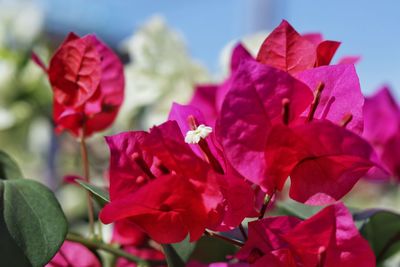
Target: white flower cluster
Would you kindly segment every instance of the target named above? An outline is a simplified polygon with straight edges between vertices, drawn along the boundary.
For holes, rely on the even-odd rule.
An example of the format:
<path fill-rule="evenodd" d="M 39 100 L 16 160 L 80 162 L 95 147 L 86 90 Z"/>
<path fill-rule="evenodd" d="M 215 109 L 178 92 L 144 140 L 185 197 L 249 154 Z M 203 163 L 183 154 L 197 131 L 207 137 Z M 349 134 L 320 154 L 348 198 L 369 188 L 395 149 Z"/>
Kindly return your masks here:
<path fill-rule="evenodd" d="M 32 44 L 42 30 L 44 21 L 44 15 L 41 9 L 32 2 L 27 0 L 0 0 L 0 130 L 7 129 L 15 124 L 20 114 L 18 114 L 19 107 L 14 105 L 12 109 L 7 101 L 8 96 L 15 91 L 15 78 L 21 83 L 30 83 L 34 80 L 40 79 L 41 72 L 29 62 L 22 70 L 17 68 L 20 63 L 22 57 L 26 52 L 26 50 L 31 48 Z"/>
<path fill-rule="evenodd" d="M 181 35 L 168 27 L 162 17 L 156 16 L 151 18 L 128 39 L 124 42 L 122 46 L 129 54 L 131 62 L 125 66 L 125 72 L 127 84 L 124 103 L 122 107 L 118 121 L 122 127 L 126 128 L 135 116 L 142 112 L 142 126 L 147 127 L 163 121 L 166 117 L 173 101 L 184 103 L 188 101 L 192 94 L 194 85 L 198 83 L 209 81 L 209 76 L 205 68 L 189 56 Z"/>
<path fill-rule="evenodd" d="M 27 0 L 0 0 L 0 47 L 2 47 L 6 44 L 16 46 L 30 46 L 34 40 L 42 30 L 44 22 L 44 13 L 34 2 Z"/>

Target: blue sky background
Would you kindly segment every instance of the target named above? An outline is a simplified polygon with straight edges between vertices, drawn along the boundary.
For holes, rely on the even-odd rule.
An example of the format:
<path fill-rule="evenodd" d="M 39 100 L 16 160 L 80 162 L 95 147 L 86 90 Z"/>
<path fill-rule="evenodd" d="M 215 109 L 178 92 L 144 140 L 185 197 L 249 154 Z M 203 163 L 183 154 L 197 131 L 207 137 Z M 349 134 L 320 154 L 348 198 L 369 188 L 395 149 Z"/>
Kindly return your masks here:
<path fill-rule="evenodd" d="M 160 14 L 164 16 L 169 24 L 184 35 L 191 54 L 197 59 L 203 62 L 212 72 L 217 70 L 219 54 L 222 48 L 229 41 L 262 29 L 270 30 L 279 23 L 281 19 L 286 19 L 300 32 L 322 32 L 327 39 L 343 41 L 337 57 L 345 55 L 362 55 L 362 60 L 357 67 L 363 91 L 368 94 L 374 91 L 382 84 L 389 84 L 400 98 L 400 1 L 392 0 L 379 1 L 351 0 L 337 0 L 333 1 L 323 0 L 207 0 L 198 1 L 172 0 L 165 1 L 153 0 L 34 0 L 43 6 L 46 11 L 47 25 L 49 30 L 64 33 L 71 31 L 75 31 L 81 34 L 92 32 L 99 34 L 104 40 L 115 45 L 125 37 L 130 35 L 141 23 L 154 14 Z"/>

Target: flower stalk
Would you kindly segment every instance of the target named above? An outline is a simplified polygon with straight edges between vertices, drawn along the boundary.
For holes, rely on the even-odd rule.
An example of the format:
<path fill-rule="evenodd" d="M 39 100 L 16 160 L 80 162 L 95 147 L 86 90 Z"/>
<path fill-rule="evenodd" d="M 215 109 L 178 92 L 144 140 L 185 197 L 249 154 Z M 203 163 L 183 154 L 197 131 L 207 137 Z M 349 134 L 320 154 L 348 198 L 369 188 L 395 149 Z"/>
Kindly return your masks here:
<path fill-rule="evenodd" d="M 83 170 L 84 178 L 87 183 L 90 183 L 90 175 L 89 164 L 87 148 L 84 131 L 83 130 L 79 141 L 80 145 L 82 161 Z M 94 206 L 93 202 L 92 193 L 86 190 L 87 192 L 87 204 L 88 208 L 89 230 L 89 234 L 91 238 L 95 238 L 94 214 Z"/>
<path fill-rule="evenodd" d="M 114 255 L 115 256 L 124 258 L 132 262 L 138 263 L 142 266 L 151 266 L 150 263 L 144 260 L 126 252 L 119 248 L 113 245 L 105 243 L 101 241 L 97 241 L 83 237 L 79 235 L 71 233 L 67 233 L 66 240 L 79 243 L 89 248 L 94 249 L 99 249 L 105 251 Z"/>

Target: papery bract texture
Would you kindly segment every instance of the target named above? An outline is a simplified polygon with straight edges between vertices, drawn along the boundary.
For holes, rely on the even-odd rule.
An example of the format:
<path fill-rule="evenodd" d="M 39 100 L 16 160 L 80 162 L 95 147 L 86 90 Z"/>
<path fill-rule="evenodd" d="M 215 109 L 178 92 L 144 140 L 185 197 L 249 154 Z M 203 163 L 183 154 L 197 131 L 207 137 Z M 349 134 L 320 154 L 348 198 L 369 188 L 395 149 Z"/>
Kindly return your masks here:
<path fill-rule="evenodd" d="M 139 131 L 122 133 L 106 138 L 111 151 L 110 168 L 110 196 L 111 202 L 102 211 L 100 217 L 104 223 L 117 222 L 119 227 L 128 228 L 130 223 L 144 231 L 153 239 L 161 243 L 170 243 L 182 241 L 189 233 L 192 240 L 197 240 L 208 226 L 213 229 L 231 229 L 236 226 L 253 211 L 254 203 L 254 194 L 249 184 L 241 177 L 237 177 L 232 174 L 225 175 L 223 169 L 214 170 L 208 161 L 198 156 L 184 140 L 181 130 L 176 121 L 168 121 L 163 124 L 152 128 L 149 133 Z M 240 199 L 232 194 L 241 194 Z"/>
<path fill-rule="evenodd" d="M 289 216 L 273 217 L 249 223 L 249 238 L 245 245 L 236 255 L 239 259 L 246 260 L 253 266 L 262 266 L 269 263 L 272 264 L 263 266 L 275 266 L 279 267 L 292 266 L 312 267 L 319 266 L 329 267 L 338 266 L 343 266 L 347 267 L 354 266 L 375 266 L 375 256 L 367 241 L 363 239 L 355 226 L 351 215 L 345 206 L 341 203 L 327 207 L 315 215 L 304 221 Z"/>
<path fill-rule="evenodd" d="M 306 85 L 294 78 L 286 72 L 255 62 L 247 61 L 242 64 L 235 74 L 231 84 L 231 88 L 225 99 L 221 112 L 217 127 L 217 131 L 218 139 L 222 145 L 229 161 L 241 174 L 249 180 L 257 184 L 261 184 L 261 180 L 265 179 L 266 162 L 264 158 L 267 136 L 273 124 L 282 124 L 282 100 L 287 99 L 290 103 L 290 109 L 289 120 L 291 121 L 300 115 L 312 101 L 312 92 Z"/>
<path fill-rule="evenodd" d="M 83 135 L 88 136 L 94 133 L 105 129 L 110 126 L 116 117 L 124 97 L 124 82 L 123 65 L 117 56 L 102 42 L 93 35 L 89 35 L 81 37 L 71 33 L 61 45 L 51 60 L 47 72 L 54 96 L 53 107 L 53 118 L 56 125 L 56 131 L 59 132 L 66 130 L 77 136 Z M 37 57 L 35 62 L 38 62 Z"/>
<path fill-rule="evenodd" d="M 51 59 L 48 71 L 49 79 L 53 89 L 55 100 L 61 104 L 67 106 L 77 107 L 81 105 L 91 97 L 95 92 L 100 83 L 101 75 L 101 56 L 94 45 L 95 35 L 88 35 L 82 38 L 73 33 L 70 33 Z"/>
<path fill-rule="evenodd" d="M 265 148 L 265 155 L 267 167 L 267 176 L 269 180 L 273 180 L 277 189 L 281 189 L 287 177 L 290 176 L 291 181 L 290 194 L 291 198 L 300 202 L 315 205 L 330 203 L 343 197 L 354 185 L 373 165 L 371 161 L 373 150 L 367 142 L 355 134 L 328 121 L 319 121 L 290 128 L 286 126 L 275 126 L 269 134 L 267 144 Z"/>
<path fill-rule="evenodd" d="M 273 30 L 273 31 L 266 39 L 260 48 L 256 59 L 263 64 L 267 64 L 290 73 L 295 73 L 313 67 L 316 61 L 315 45 L 299 34 L 287 21 L 283 20 L 279 26 Z"/>
<path fill-rule="evenodd" d="M 340 124 L 346 116 L 351 115 L 352 119 L 346 127 L 346 128 L 362 134 L 363 129 L 363 113 L 364 97 L 361 92 L 358 76 L 353 65 L 336 65 L 334 66 L 326 66 L 304 71 L 296 75 L 296 78 L 308 85 L 313 91 L 320 83 L 324 83 L 324 87 L 321 93 L 321 97 L 317 108 L 315 112 L 314 118 L 329 120 L 337 124 Z M 303 115 L 305 116 L 310 112 L 308 108 Z"/>
<path fill-rule="evenodd" d="M 124 198 L 113 201 L 104 207 L 100 215 L 101 220 L 105 223 L 110 223 L 114 221 L 123 219 L 130 218 L 153 239 L 160 243 L 173 243 L 181 241 L 189 234 L 192 241 L 200 238 L 204 231 L 207 220 L 207 214 L 201 199 L 201 195 L 196 191 L 195 187 L 182 177 L 174 175 L 167 175 L 158 178 L 150 182 L 133 193 Z"/>
<path fill-rule="evenodd" d="M 366 98 L 364 107 L 365 125 L 363 135 L 374 147 L 381 161 L 382 165 L 388 173 L 384 173 L 386 172 L 376 169 L 367 177 L 375 179 L 388 179 L 390 175 L 400 179 L 400 173 L 399 149 L 400 145 L 400 109 L 394 98 L 387 87 L 382 87 L 374 96 Z"/>

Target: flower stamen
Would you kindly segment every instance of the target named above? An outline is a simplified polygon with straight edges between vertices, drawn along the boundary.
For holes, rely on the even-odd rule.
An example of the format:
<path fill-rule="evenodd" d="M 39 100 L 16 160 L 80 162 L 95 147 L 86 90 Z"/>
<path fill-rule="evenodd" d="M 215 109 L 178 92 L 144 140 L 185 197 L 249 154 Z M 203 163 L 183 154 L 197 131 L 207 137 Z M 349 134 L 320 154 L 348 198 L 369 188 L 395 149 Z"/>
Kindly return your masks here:
<path fill-rule="evenodd" d="M 212 128 L 211 127 L 200 124 L 195 130 L 191 130 L 187 132 L 185 138 L 185 142 L 189 144 L 196 144 L 200 142 L 200 140 L 205 138 L 212 132 Z"/>
<path fill-rule="evenodd" d="M 288 98 L 284 98 L 283 100 L 282 98 L 282 116 L 283 124 L 287 125 L 289 124 L 290 116 L 290 100 Z"/>
<path fill-rule="evenodd" d="M 325 86 L 326 85 L 322 82 L 320 82 L 317 87 L 315 91 L 315 96 L 313 101 L 310 107 L 310 111 L 307 118 L 307 121 L 310 122 L 313 120 L 316 110 L 319 104 L 322 92 Z"/>
<path fill-rule="evenodd" d="M 136 152 L 134 153 L 133 153 L 131 157 L 133 160 L 139 167 L 150 179 L 154 179 L 156 178 L 154 174 L 151 171 L 149 167 L 145 161 L 142 156 L 138 155 L 140 154 Z"/>

